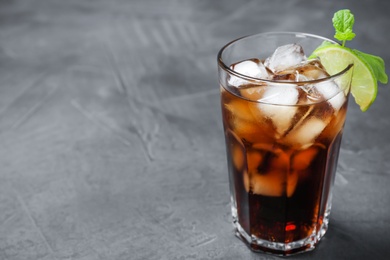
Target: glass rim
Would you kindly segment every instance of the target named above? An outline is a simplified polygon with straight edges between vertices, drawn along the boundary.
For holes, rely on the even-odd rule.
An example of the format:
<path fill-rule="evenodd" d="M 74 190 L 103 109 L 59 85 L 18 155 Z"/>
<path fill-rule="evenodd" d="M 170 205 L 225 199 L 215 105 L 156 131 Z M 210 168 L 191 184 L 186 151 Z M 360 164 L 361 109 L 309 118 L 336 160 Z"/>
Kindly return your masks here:
<path fill-rule="evenodd" d="M 339 72 L 329 76 L 323 78 L 312 80 L 303 81 L 299 81 L 295 82 L 296 81 L 277 80 L 256 78 L 239 73 L 230 68 L 230 65 L 226 65 L 222 58 L 222 54 L 228 47 L 237 42 L 244 39 L 260 36 L 265 35 L 263 36 L 271 35 L 275 36 L 282 35 L 289 35 L 297 37 L 306 38 L 314 38 L 319 39 L 340 45 L 340 44 L 332 40 L 325 37 L 313 34 L 308 33 L 296 32 L 288 32 L 280 31 L 278 32 L 267 32 L 243 36 L 229 42 L 220 49 L 217 55 L 218 65 L 229 74 L 233 75 L 236 77 L 241 78 L 247 81 L 252 82 L 259 83 L 263 82 L 267 83 L 288 84 L 302 85 L 311 84 L 322 82 L 334 79 L 342 75 L 347 72 L 353 67 L 353 63 L 348 64 L 344 69 Z M 279 46 L 275 46 L 276 49 Z"/>

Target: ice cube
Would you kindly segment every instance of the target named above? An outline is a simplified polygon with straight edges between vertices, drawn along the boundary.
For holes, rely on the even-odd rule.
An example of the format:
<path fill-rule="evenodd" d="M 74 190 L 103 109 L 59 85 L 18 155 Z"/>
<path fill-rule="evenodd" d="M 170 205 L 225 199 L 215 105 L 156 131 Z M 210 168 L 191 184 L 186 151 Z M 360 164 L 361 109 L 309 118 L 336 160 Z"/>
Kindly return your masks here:
<path fill-rule="evenodd" d="M 269 86 L 265 91 L 263 97 L 258 101 L 266 103 L 259 103 L 259 107 L 266 116 L 271 119 L 275 127 L 278 134 L 282 135 L 290 128 L 291 122 L 296 113 L 297 107 L 293 106 L 297 104 L 298 100 L 299 93 L 294 84 L 288 84 L 280 85 L 274 84 L 276 85 Z"/>
<path fill-rule="evenodd" d="M 255 101 L 261 99 L 262 95 L 263 97 L 264 87 L 261 86 L 266 86 L 265 84 L 263 85 L 255 85 L 251 87 L 240 88 L 240 95 L 247 99 Z"/>
<path fill-rule="evenodd" d="M 296 66 L 301 63 L 301 62 L 306 60 L 306 57 L 301 46 L 296 44 L 290 44 L 278 47 L 275 51 L 270 57 L 265 60 L 264 65 L 274 72 L 281 71 L 291 67 Z"/>
<path fill-rule="evenodd" d="M 289 167 L 290 163 L 289 156 L 281 151 L 277 151 L 275 152 L 258 150 L 257 152 L 247 153 L 248 167 L 248 173 L 244 177 L 244 184 L 247 191 L 249 190 L 256 194 L 266 196 L 281 196 L 286 195 L 290 198 L 295 190 L 298 179 L 298 172 L 289 171 Z"/>
<path fill-rule="evenodd" d="M 298 171 L 302 171 L 308 168 L 311 164 L 317 154 L 318 154 L 319 150 L 318 148 L 314 146 L 310 146 L 309 148 L 295 152 L 293 156 L 292 157 L 292 161 L 291 166 L 293 170 Z"/>
<path fill-rule="evenodd" d="M 326 82 L 322 82 L 315 85 L 315 89 L 330 103 L 335 111 L 336 112 L 339 110 L 344 103 L 346 98 L 343 91 L 339 89 L 338 85 L 335 82 L 331 81 L 324 81 Z"/>
<path fill-rule="evenodd" d="M 243 179 L 245 191 L 260 195 L 273 197 L 286 195 L 290 198 L 295 190 L 298 180 L 298 173 L 296 172 L 289 171 L 290 165 L 290 156 L 280 149 L 275 148 L 273 145 L 257 144 L 252 147 L 254 148 L 247 151 L 247 167 L 248 171 L 245 171 L 243 175 Z"/>
<path fill-rule="evenodd" d="M 339 93 L 334 97 L 327 101 L 332 105 L 332 107 L 334 108 L 336 115 L 340 108 L 342 107 L 346 100 L 346 98 L 343 91 L 342 91 Z"/>
<path fill-rule="evenodd" d="M 260 151 L 261 150 L 253 149 L 248 149 L 246 155 L 247 167 L 249 172 L 254 172 L 258 171 L 259 168 L 264 162 L 265 153 Z"/>
<path fill-rule="evenodd" d="M 307 81 L 319 79 L 328 77 L 329 75 L 323 67 L 319 60 L 315 59 L 313 60 L 301 61 L 298 65 L 291 67 L 281 71 L 276 72 L 271 79 L 277 80 L 298 81 Z"/>
<path fill-rule="evenodd" d="M 235 168 L 239 171 L 243 170 L 245 162 L 245 148 L 239 137 L 237 137 L 235 133 L 233 131 L 227 130 L 226 134 L 229 140 L 229 145 L 227 146 L 227 150 Z"/>
<path fill-rule="evenodd" d="M 263 63 L 256 59 L 252 59 L 254 60 L 246 60 L 235 64 L 230 66 L 231 69 L 243 75 L 244 75 L 255 78 L 259 78 L 268 79 L 269 76 L 267 71 Z M 239 87 L 237 86 L 248 84 L 248 81 L 245 80 L 233 75 L 231 75 L 229 79 L 229 84 L 233 85 Z"/>
<path fill-rule="evenodd" d="M 242 170 L 245 161 L 244 160 L 245 152 L 240 145 L 236 144 L 231 144 L 231 150 L 232 148 L 231 154 L 232 152 L 232 157 L 233 163 L 237 170 Z"/>
<path fill-rule="evenodd" d="M 329 120 L 325 121 L 313 116 L 305 120 L 303 123 L 302 123 L 293 128 L 286 136 L 285 141 L 295 146 L 300 146 L 298 147 L 306 148 L 312 145 L 317 137 L 320 135 L 327 125 Z"/>
<path fill-rule="evenodd" d="M 292 81 L 290 82 L 299 81 L 303 81 L 300 78 L 298 73 L 295 72 L 297 71 L 284 71 L 281 73 L 275 74 L 274 73 L 272 78 L 273 80 L 282 81 Z"/>
<path fill-rule="evenodd" d="M 326 71 L 314 65 L 312 65 L 308 64 L 308 65 L 298 67 L 297 70 L 296 69 L 298 75 L 301 76 L 302 79 L 298 81 L 301 81 L 314 80 L 328 77 L 329 75 Z"/>
<path fill-rule="evenodd" d="M 255 142 L 261 138 L 258 133 L 261 130 L 256 120 L 248 108 L 248 102 L 240 100 L 233 100 L 233 101 L 224 105 L 229 118 L 228 122 L 229 128 L 233 130 L 239 138 L 244 139 L 249 142 Z"/>
<path fill-rule="evenodd" d="M 294 171 L 289 172 L 281 171 L 276 170 L 266 175 L 261 175 L 257 174 L 249 177 L 249 179 L 244 180 L 250 187 L 252 192 L 259 195 L 277 197 L 287 195 L 287 197 L 291 197 L 295 191 L 298 180 L 298 173 Z"/>

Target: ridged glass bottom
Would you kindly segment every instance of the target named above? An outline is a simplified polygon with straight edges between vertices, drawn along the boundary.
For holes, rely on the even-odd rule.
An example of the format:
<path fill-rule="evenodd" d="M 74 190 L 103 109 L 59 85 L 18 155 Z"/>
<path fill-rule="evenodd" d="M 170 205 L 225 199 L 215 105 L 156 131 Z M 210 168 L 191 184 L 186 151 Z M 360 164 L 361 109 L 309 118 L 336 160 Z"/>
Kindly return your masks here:
<path fill-rule="evenodd" d="M 234 206 L 232 207 L 233 223 L 236 232 L 236 236 L 242 240 L 253 251 L 258 252 L 262 252 L 271 254 L 275 255 L 286 256 L 305 252 L 313 250 L 318 243 L 325 234 L 328 228 L 330 210 L 331 206 L 329 203 L 324 217 L 323 222 L 319 229 L 314 229 L 311 235 L 306 238 L 300 240 L 287 243 L 274 242 L 261 239 L 253 235 L 249 235 L 241 226 L 238 222 L 237 215 L 237 211 Z"/>

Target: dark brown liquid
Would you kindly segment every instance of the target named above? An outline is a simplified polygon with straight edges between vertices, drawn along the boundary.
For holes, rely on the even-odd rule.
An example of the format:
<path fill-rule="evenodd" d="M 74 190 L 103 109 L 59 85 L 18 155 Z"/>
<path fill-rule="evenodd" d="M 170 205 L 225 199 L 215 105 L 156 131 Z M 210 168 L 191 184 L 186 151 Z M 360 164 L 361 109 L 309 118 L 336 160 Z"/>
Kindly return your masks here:
<path fill-rule="evenodd" d="M 236 96 L 221 88 L 222 107 L 225 131 L 229 171 L 232 184 L 233 194 L 237 209 L 237 221 L 247 234 L 268 241 L 287 243 L 304 239 L 318 231 L 322 224 L 326 213 L 329 195 L 333 181 L 346 111 L 347 101 L 337 113 L 333 113 L 332 107 L 325 101 L 320 104 L 302 105 L 298 107 L 293 123 L 302 123 L 299 117 L 310 115 L 325 121 L 326 125 L 316 137 L 307 144 L 300 142 L 295 143 L 294 138 L 285 138 L 278 133 L 271 121 L 260 113 L 256 114 L 256 103 Z"/>

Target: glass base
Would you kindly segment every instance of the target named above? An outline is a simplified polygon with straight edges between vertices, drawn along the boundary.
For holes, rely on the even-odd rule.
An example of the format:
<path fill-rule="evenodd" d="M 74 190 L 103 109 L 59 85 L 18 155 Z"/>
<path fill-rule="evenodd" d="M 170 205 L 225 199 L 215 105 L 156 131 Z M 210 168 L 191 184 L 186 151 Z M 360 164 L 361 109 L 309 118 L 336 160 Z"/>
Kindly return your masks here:
<path fill-rule="evenodd" d="M 304 239 L 288 243 L 273 242 L 261 239 L 253 235 L 251 236 L 246 233 L 246 232 L 236 220 L 234 224 L 236 230 L 236 236 L 240 238 L 252 251 L 273 254 L 273 255 L 286 256 L 305 252 L 313 250 L 315 246 L 325 234 L 327 230 L 328 226 L 328 218 L 326 218 L 321 226 L 318 230 L 314 230 L 310 236 Z"/>

